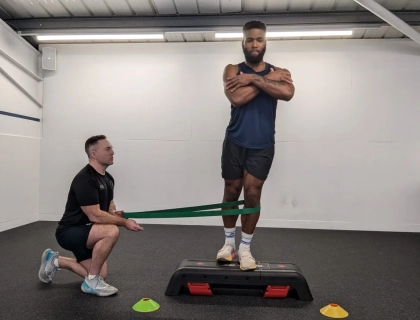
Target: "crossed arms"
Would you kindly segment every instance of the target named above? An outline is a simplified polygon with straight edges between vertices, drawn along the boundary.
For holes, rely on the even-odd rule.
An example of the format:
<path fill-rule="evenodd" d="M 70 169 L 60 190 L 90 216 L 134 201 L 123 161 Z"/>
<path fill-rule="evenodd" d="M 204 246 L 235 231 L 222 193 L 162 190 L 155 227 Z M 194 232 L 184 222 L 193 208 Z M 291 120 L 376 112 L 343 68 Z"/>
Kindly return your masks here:
<path fill-rule="evenodd" d="M 229 64 L 225 68 L 223 75 L 224 89 L 225 94 L 234 107 L 239 107 L 250 101 L 257 96 L 260 91 L 264 91 L 271 96 L 279 100 L 289 101 L 293 97 L 295 90 L 290 72 L 286 69 L 277 68 L 271 69 L 270 73 L 263 77 L 255 74 L 245 74 L 241 73 L 237 76 L 238 66 Z"/>

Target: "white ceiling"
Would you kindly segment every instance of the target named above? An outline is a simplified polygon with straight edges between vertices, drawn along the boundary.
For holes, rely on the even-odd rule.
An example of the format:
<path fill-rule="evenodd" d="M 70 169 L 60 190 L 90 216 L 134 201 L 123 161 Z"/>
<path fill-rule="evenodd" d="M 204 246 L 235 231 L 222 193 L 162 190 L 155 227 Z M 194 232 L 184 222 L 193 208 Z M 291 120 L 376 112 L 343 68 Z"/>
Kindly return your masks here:
<path fill-rule="evenodd" d="M 84 17 L 91 18 L 108 17 L 169 16 L 192 15 L 220 15 L 236 13 L 245 14 L 260 14 L 308 12 L 314 13 L 327 12 L 346 12 L 350 15 L 355 12 L 368 11 L 352 0 L 0 0 L 0 16 L 6 23 L 10 20 L 21 19 L 50 18 L 69 18 Z M 406 36 L 391 26 L 386 25 L 375 29 L 360 28 L 355 30 L 352 38 L 362 39 L 369 38 L 402 38 Z M 420 0 L 375 0 L 389 10 L 403 11 L 412 10 L 420 10 Z M 180 33 L 165 33 L 165 41 L 169 42 L 178 41 L 215 41 L 214 36 L 204 33 Z M 413 26 L 416 30 L 420 31 L 420 26 Z"/>
<path fill-rule="evenodd" d="M 310 11 L 314 12 L 325 11 L 356 11 L 365 9 L 352 0 L 0 0 L 0 6 L 3 19 L 14 18 L 37 18 L 60 17 L 77 17 L 122 16 L 165 15 L 239 13 L 265 13 Z M 375 1 L 390 10 L 420 10 L 420 0 L 377 0 Z"/>

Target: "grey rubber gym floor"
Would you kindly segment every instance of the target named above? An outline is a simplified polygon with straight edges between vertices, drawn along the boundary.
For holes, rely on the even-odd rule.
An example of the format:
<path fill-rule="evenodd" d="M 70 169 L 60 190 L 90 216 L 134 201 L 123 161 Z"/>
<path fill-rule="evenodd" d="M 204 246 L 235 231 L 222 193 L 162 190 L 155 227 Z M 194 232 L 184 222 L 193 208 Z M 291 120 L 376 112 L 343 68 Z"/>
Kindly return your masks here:
<path fill-rule="evenodd" d="M 420 319 L 420 233 L 390 233 L 258 228 L 251 245 L 254 256 L 257 260 L 291 262 L 299 266 L 307 280 L 314 298 L 313 302 L 303 302 L 292 298 L 282 299 L 264 299 L 255 292 L 222 292 L 212 297 L 182 295 L 170 297 L 164 295 L 169 280 L 179 262 L 184 259 L 214 259 L 217 251 L 224 241 L 223 227 L 144 225 L 145 231 L 134 234 L 122 228 L 119 241 L 109 259 L 109 273 L 107 282 L 118 288 L 120 292 L 115 296 L 102 298 L 82 293 L 80 287 L 83 279 L 66 270 L 58 270 L 51 284 L 42 284 L 37 275 L 43 250 L 49 247 L 63 255 L 73 256 L 58 246 L 54 234 L 56 222 L 38 222 L 0 233 L 0 253 L 2 260 L 0 267 L 0 319 L 204 319 L 330 319 L 320 314 L 319 309 L 330 303 L 337 303 L 349 312 L 349 319 L 383 320 L 388 319 L 397 320 Z M 145 296 L 160 303 L 160 309 L 151 313 L 137 313 L 131 307 Z M 241 230 L 237 227 L 237 244 Z"/>

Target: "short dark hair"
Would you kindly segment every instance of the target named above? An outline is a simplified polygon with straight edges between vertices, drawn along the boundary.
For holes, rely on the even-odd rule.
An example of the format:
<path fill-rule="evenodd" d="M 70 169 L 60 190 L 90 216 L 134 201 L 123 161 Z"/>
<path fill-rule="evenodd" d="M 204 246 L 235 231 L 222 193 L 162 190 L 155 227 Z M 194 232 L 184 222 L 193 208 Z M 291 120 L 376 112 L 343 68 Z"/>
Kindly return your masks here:
<path fill-rule="evenodd" d="M 86 140 L 85 145 L 85 151 L 89 158 L 90 158 L 89 150 L 90 148 L 98 143 L 98 141 L 102 140 L 107 139 L 105 135 L 95 135 L 97 136 L 93 136 Z"/>
<path fill-rule="evenodd" d="M 251 29 L 260 29 L 266 32 L 266 26 L 263 22 L 259 21 L 250 21 L 246 23 L 245 24 L 242 29 L 244 34 L 245 32 Z"/>

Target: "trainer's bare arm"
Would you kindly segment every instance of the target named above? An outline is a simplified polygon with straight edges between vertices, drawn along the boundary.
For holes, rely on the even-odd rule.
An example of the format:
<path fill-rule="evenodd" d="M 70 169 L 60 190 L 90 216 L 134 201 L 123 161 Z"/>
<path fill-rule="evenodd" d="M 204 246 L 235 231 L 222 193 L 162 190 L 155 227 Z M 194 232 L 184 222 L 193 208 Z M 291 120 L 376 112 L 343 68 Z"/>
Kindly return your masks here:
<path fill-rule="evenodd" d="M 113 224 L 118 226 L 122 226 L 131 231 L 140 231 L 145 230 L 135 222 L 135 221 L 131 219 L 127 219 L 120 217 L 116 215 L 112 215 L 107 212 L 101 210 L 98 204 L 94 205 L 86 206 L 81 206 L 81 208 L 88 217 L 91 222 L 99 224 Z"/>
<path fill-rule="evenodd" d="M 114 214 L 117 210 L 116 211 L 116 206 L 113 200 L 111 200 L 109 207 L 109 208 L 108 212 L 112 214 Z"/>

